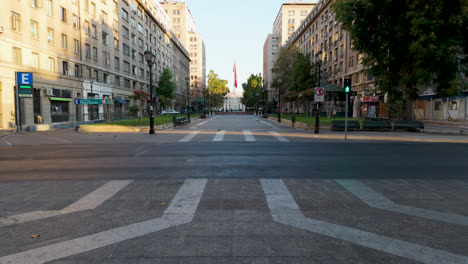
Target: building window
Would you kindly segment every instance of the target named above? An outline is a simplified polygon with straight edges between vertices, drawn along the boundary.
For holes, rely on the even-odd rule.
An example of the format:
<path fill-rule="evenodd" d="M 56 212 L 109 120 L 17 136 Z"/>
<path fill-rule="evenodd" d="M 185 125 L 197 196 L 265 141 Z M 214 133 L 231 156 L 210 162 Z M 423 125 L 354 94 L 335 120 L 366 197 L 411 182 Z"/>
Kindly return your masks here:
<path fill-rule="evenodd" d="M 53 45 L 54 45 L 54 30 L 52 28 L 48 28 L 48 44 Z"/>
<path fill-rule="evenodd" d="M 74 39 L 74 53 L 76 54 L 80 54 L 80 52 L 79 41 L 76 39 Z"/>
<path fill-rule="evenodd" d="M 38 53 L 34 53 L 33 51 L 32 56 L 32 67 L 35 69 L 39 69 L 39 55 Z"/>
<path fill-rule="evenodd" d="M 38 4 L 38 0 L 30 0 L 30 3 L 32 7 L 38 8 L 39 7 Z"/>
<path fill-rule="evenodd" d="M 113 26 L 114 30 L 118 31 L 118 20 L 114 19 L 113 22 Z"/>
<path fill-rule="evenodd" d="M 21 22 L 20 15 L 18 13 L 12 12 L 11 23 L 11 30 L 18 32 L 20 32 L 20 20 Z"/>
<path fill-rule="evenodd" d="M 130 64 L 128 62 L 124 61 L 123 64 L 123 70 L 126 72 L 130 72 Z"/>
<path fill-rule="evenodd" d="M 107 25 L 108 17 L 107 13 L 103 11 L 101 13 L 101 22 L 106 25 Z"/>
<path fill-rule="evenodd" d="M 122 18 L 126 21 L 128 22 L 128 12 L 124 9 L 122 9 Z"/>
<path fill-rule="evenodd" d="M 96 25 L 93 24 L 92 27 L 92 37 L 96 39 L 97 37 L 97 29 Z"/>
<path fill-rule="evenodd" d="M 109 42 L 109 35 L 105 32 L 103 30 L 102 35 L 102 41 L 103 45 L 108 46 Z"/>
<path fill-rule="evenodd" d="M 105 73 L 103 73 L 103 82 L 107 84 L 109 84 L 109 74 Z"/>
<path fill-rule="evenodd" d="M 36 21 L 32 20 L 31 21 L 31 37 L 37 39 L 38 37 L 38 23 Z"/>
<path fill-rule="evenodd" d="M 22 52 L 20 48 L 14 47 L 13 48 L 13 63 L 16 65 L 22 65 Z"/>
<path fill-rule="evenodd" d="M 131 18 L 131 23 L 130 21 L 131 26 L 135 28 L 136 26 L 136 21 L 132 16 Z"/>
<path fill-rule="evenodd" d="M 76 78 L 80 78 L 81 73 L 80 69 L 80 65 L 79 64 L 75 64 L 75 71 L 74 73 Z"/>
<path fill-rule="evenodd" d="M 50 57 L 48 59 L 48 66 L 49 72 L 55 72 L 55 59 Z"/>
<path fill-rule="evenodd" d="M 126 55 L 130 56 L 130 48 L 127 44 L 123 43 L 123 51 L 124 55 Z"/>
<path fill-rule="evenodd" d="M 62 43 L 62 47 L 63 49 L 67 49 L 68 46 L 67 41 L 67 35 L 63 34 L 61 36 Z"/>
<path fill-rule="evenodd" d="M 65 8 L 61 7 L 60 8 L 60 12 L 61 20 L 62 22 L 67 23 L 67 10 Z"/>
<path fill-rule="evenodd" d="M 437 112 L 438 111 L 440 110 L 441 102 L 440 101 L 436 102 L 435 103 L 434 108 Z"/>
<path fill-rule="evenodd" d="M 127 38 L 128 40 L 129 36 L 129 32 L 128 28 L 124 27 L 122 27 L 123 29 L 123 36 Z"/>
<path fill-rule="evenodd" d="M 115 84 L 114 82 L 115 86 L 120 87 L 120 77 L 115 76 Z"/>
<path fill-rule="evenodd" d="M 85 52 L 86 58 L 91 58 L 91 49 L 90 44 L 85 44 Z"/>
<path fill-rule="evenodd" d="M 138 24 L 138 31 L 141 33 L 143 33 L 143 27 L 139 22 Z"/>
<path fill-rule="evenodd" d="M 119 69 L 120 67 L 120 59 L 118 57 L 114 57 L 114 65 L 115 69 Z"/>
<path fill-rule="evenodd" d="M 73 14 L 73 28 L 75 29 L 79 29 L 79 19 L 77 15 Z"/>
<path fill-rule="evenodd" d="M 104 62 L 104 66 L 109 66 L 110 64 L 110 57 L 109 53 L 105 52 L 103 52 Z"/>
<path fill-rule="evenodd" d="M 88 21 L 85 21 L 84 24 L 84 32 L 88 35 L 90 35 L 90 25 Z"/>
<path fill-rule="evenodd" d="M 96 4 L 95 3 L 91 3 L 91 14 L 94 16 L 96 16 Z"/>
<path fill-rule="evenodd" d="M 62 71 L 63 75 L 68 75 L 69 71 L 67 70 L 69 70 L 68 66 L 68 62 L 64 61 L 62 63 Z"/>
<path fill-rule="evenodd" d="M 126 88 L 130 88 L 128 89 L 132 88 L 130 86 L 130 80 L 128 79 L 124 79 L 124 87 Z"/>
<path fill-rule="evenodd" d="M 457 105 L 458 107 L 457 101 L 450 101 L 449 104 L 449 110 L 456 110 L 458 109 Z"/>
<path fill-rule="evenodd" d="M 143 48 L 143 40 L 139 38 L 138 41 L 138 46 L 141 48 Z"/>
<path fill-rule="evenodd" d="M 118 13 L 118 5 L 117 1 L 113 1 L 113 11 L 116 13 Z"/>
<path fill-rule="evenodd" d="M 98 49 L 95 47 L 93 47 L 92 53 L 93 59 L 97 61 L 98 59 Z"/>
<path fill-rule="evenodd" d="M 84 0 L 84 9 L 87 11 L 89 11 L 89 0 Z"/>
<path fill-rule="evenodd" d="M 48 16 L 53 16 L 53 0 L 46 0 L 46 11 Z"/>
<path fill-rule="evenodd" d="M 116 38 L 114 38 L 114 48 L 118 50 L 119 48 L 119 40 Z"/>

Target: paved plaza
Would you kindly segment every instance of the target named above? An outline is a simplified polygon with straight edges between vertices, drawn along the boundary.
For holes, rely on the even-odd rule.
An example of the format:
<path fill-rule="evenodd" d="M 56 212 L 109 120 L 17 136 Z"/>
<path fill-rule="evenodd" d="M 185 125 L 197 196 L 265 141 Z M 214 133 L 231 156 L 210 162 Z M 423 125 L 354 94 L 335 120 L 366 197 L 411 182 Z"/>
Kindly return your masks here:
<path fill-rule="evenodd" d="M 250 116 L 217 116 L 153 135 L 100 133 L 84 134 L 69 130 L 5 135 L 0 142 L 0 264 L 51 263 L 57 264 L 94 263 L 318 263 L 468 263 L 468 173 L 466 137 L 409 133 L 395 134 L 402 139 L 385 139 L 387 133 L 369 133 L 373 138 L 352 138 L 348 143 L 337 137 L 315 137 L 310 132 L 294 129 L 275 122 Z"/>

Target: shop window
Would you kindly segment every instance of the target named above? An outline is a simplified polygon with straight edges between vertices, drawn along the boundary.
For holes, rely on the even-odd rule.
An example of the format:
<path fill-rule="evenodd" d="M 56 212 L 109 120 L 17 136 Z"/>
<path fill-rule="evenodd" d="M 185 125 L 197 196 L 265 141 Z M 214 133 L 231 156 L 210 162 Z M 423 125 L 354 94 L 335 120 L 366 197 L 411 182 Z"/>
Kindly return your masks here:
<path fill-rule="evenodd" d="M 435 101 L 434 110 L 439 111 L 440 110 L 441 102 L 436 102 Z"/>

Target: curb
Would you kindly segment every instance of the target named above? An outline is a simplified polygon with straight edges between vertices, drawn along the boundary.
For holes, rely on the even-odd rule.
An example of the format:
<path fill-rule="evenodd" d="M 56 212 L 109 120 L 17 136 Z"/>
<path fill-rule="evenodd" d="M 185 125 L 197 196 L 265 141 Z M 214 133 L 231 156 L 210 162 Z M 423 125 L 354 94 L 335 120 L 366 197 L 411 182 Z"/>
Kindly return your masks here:
<path fill-rule="evenodd" d="M 106 125 L 96 126 L 85 125 L 83 126 L 79 126 L 78 131 L 78 132 L 87 133 L 136 133 L 149 132 L 149 126 L 142 126 L 138 127 L 126 126 Z M 173 127 L 175 126 L 171 123 L 167 124 L 160 125 L 155 127 L 156 130 L 165 130 Z"/>

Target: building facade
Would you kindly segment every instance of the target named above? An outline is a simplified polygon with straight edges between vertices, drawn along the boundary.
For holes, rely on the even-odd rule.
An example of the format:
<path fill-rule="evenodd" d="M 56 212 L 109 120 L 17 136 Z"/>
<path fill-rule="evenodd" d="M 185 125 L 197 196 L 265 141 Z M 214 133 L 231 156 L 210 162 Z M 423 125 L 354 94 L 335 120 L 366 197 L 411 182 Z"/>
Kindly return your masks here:
<path fill-rule="evenodd" d="M 327 83 L 342 87 L 344 78 L 352 78 L 352 91 L 358 94 L 351 97 L 354 117 L 379 117 L 388 116 L 388 112 L 385 94 L 376 87 L 373 77 L 365 73 L 361 63 L 362 55 L 352 49 L 351 39 L 349 34 L 345 31 L 337 21 L 335 15 L 331 6 L 334 0 L 320 0 L 298 28 L 291 36 L 285 45 L 294 45 L 302 53 L 310 55 L 310 59 L 312 63 L 317 63 L 319 59 L 321 60 L 321 83 Z M 317 54 L 321 54 L 320 58 L 318 58 Z"/>
<path fill-rule="evenodd" d="M 161 1 L 160 3 L 168 15 L 171 22 L 172 30 L 182 44 L 189 52 L 191 61 L 190 64 L 190 88 L 191 98 L 195 100 L 201 97 L 200 91 L 207 84 L 205 79 L 206 73 L 205 46 L 201 35 L 196 30 L 195 22 L 187 5 L 185 2 L 173 0 L 171 1 Z"/>
<path fill-rule="evenodd" d="M 268 99 L 270 100 L 277 99 L 276 93 L 271 85 L 273 78 L 272 69 L 277 58 L 281 46 L 285 44 L 294 32 L 301 24 L 305 19 L 311 10 L 315 7 L 316 3 L 314 2 L 303 2 L 287 1 L 286 3 L 282 4 L 273 25 L 273 33 L 268 35 L 265 41 L 263 49 L 263 72 L 264 86 L 268 94 Z"/>
<path fill-rule="evenodd" d="M 85 121 L 104 118 L 109 113 L 125 113 L 132 102 L 130 97 L 136 89 L 149 92 L 149 70 L 143 55 L 145 50 L 151 50 L 158 58 L 153 69 L 155 85 L 163 68 L 167 67 L 173 72 L 178 94 L 182 94 L 182 90 L 185 86 L 185 77 L 189 77 L 189 54 L 167 27 L 162 24 L 153 5 L 145 0 L 72 0 L 68 1 L 48 0 L 5 1 L 0 23 L 5 30 L 0 35 L 0 80 L 2 89 L 0 91 L 0 128 L 6 129 L 15 127 L 15 71 L 32 72 L 34 76 L 32 98 L 22 98 L 22 124 L 27 127 L 42 124 L 55 124 Z M 92 98 L 108 99 L 102 105 L 76 105 L 74 99 L 89 99 Z"/>
<path fill-rule="evenodd" d="M 233 92 L 231 92 L 227 94 L 224 99 L 223 110 L 226 111 L 245 111 L 245 107 L 242 103 L 241 101 L 242 97 L 242 94 L 237 93 Z"/>

